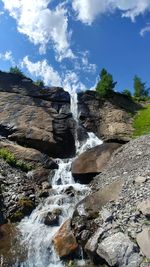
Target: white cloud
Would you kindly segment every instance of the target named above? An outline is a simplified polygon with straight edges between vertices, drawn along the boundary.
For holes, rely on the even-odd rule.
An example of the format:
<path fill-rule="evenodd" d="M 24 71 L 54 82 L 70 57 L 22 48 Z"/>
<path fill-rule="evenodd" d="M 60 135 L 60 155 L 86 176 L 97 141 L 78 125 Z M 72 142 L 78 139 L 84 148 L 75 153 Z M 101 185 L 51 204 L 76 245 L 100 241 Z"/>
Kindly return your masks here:
<path fill-rule="evenodd" d="M 76 58 L 75 57 L 73 64 L 74 62 L 74 67 L 76 71 L 81 71 L 86 73 L 95 74 L 97 68 L 96 64 L 90 63 L 89 60 L 89 51 L 85 50 L 87 51 L 79 52 L 78 51 Z"/>
<path fill-rule="evenodd" d="M 140 34 L 142 37 L 146 34 L 144 33 L 150 32 L 150 24 L 149 24 L 146 26 L 142 29 L 141 28 Z"/>
<path fill-rule="evenodd" d="M 43 59 L 45 60 L 35 62 L 35 63 L 29 60 L 28 56 L 27 56 L 23 58 L 22 63 L 21 65 L 27 69 L 29 73 L 37 77 L 41 77 L 43 80 L 45 85 L 60 86 L 62 85 L 61 77 L 59 76 L 58 72 L 54 70 L 52 66 L 48 64 L 47 60 Z"/>
<path fill-rule="evenodd" d="M 74 57 L 73 53 L 70 48 L 70 37 L 71 33 L 68 30 L 68 21 L 67 12 L 63 5 L 59 4 L 55 9 L 51 10 L 48 6 L 52 0 L 34 0 L 30 1 L 24 0 L 2 0 L 4 4 L 4 7 L 9 13 L 17 22 L 17 28 L 19 32 L 24 34 L 28 37 L 30 41 L 36 45 L 38 45 L 41 47 L 39 49 L 40 53 L 45 53 L 47 48 L 49 44 L 52 44 L 55 50 L 57 59 L 60 60 L 67 57 L 72 59 Z"/>
<path fill-rule="evenodd" d="M 87 51 L 83 52 L 81 54 L 82 65 L 83 69 L 85 72 L 94 73 L 96 72 L 96 68 L 97 68 L 96 64 L 93 64 L 89 63 L 88 56 L 89 56 L 89 52 Z"/>
<path fill-rule="evenodd" d="M 62 87 L 69 92 L 74 92 L 78 90 L 85 90 L 86 88 L 82 82 L 80 82 L 80 80 L 78 76 L 75 72 L 71 71 L 65 71 L 60 74 L 49 64 L 48 63 L 46 59 L 45 59 L 41 61 L 33 62 L 29 60 L 28 56 L 27 56 L 23 58 L 21 65 L 22 68 L 26 68 L 31 75 L 35 75 L 34 76 L 39 78 L 39 77 L 43 80 L 45 85 L 50 86 L 60 86 Z"/>
<path fill-rule="evenodd" d="M 9 61 L 12 65 L 15 65 L 15 62 L 11 51 L 7 51 L 3 53 L 0 53 L 0 59 L 5 61 Z"/>
<path fill-rule="evenodd" d="M 122 12 L 122 16 L 124 17 L 128 17 L 132 19 L 133 22 L 137 16 L 146 12 L 146 11 L 150 11 L 150 0 L 99 0 L 73 0 L 72 2 L 72 6 L 77 15 L 77 19 L 83 22 L 83 23 L 91 25 L 98 15 L 103 14 L 107 12 L 112 12 L 118 9 Z"/>

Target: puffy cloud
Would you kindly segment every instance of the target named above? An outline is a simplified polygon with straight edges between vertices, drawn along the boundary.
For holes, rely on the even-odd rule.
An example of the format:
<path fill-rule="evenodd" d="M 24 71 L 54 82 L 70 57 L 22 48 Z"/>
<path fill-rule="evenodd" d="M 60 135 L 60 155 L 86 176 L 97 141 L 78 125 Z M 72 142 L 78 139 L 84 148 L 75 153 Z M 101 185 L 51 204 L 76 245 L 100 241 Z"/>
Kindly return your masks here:
<path fill-rule="evenodd" d="M 91 25 L 98 15 L 103 14 L 107 12 L 112 12 L 118 9 L 123 12 L 122 13 L 123 18 L 124 17 L 128 17 L 132 19 L 133 22 L 137 16 L 144 13 L 145 12 L 150 10 L 150 0 L 102 0 L 104 1 L 98 0 L 73 0 L 72 2 L 72 6 L 76 13 L 77 17 L 77 19 L 83 22 L 84 23 Z"/>
<path fill-rule="evenodd" d="M 68 19 L 66 10 L 62 4 L 57 5 L 55 9 L 51 10 L 49 7 L 51 0 L 34 0 L 30 1 L 24 0 L 2 0 L 4 4 L 4 7 L 9 13 L 17 22 L 17 28 L 19 32 L 24 34 L 28 37 L 30 41 L 36 45 L 38 45 L 41 47 L 39 49 L 40 53 L 45 53 L 50 42 L 53 46 L 56 52 L 56 56 L 59 61 L 66 57 L 70 58 L 74 57 L 73 53 L 70 48 L 70 37 L 71 33 L 68 30 Z"/>
<path fill-rule="evenodd" d="M 36 77 L 40 77 L 44 82 L 45 85 L 50 86 L 60 86 L 64 88 L 66 90 L 71 93 L 76 91 L 79 90 L 84 90 L 86 89 L 84 85 L 80 80 L 78 76 L 75 72 L 71 71 L 64 71 L 60 74 L 49 64 L 48 63 L 46 59 L 45 59 L 41 61 L 34 62 L 30 61 L 28 56 L 24 57 L 21 63 L 22 68 L 26 68 L 30 74 Z"/>
<path fill-rule="evenodd" d="M 35 63 L 29 60 L 28 56 L 27 56 L 23 58 L 21 65 L 27 69 L 29 73 L 37 77 L 41 77 L 46 85 L 61 86 L 62 84 L 61 78 L 58 73 L 58 72 L 54 70 L 52 66 L 48 64 L 47 60 L 45 58 L 44 60 L 35 62 Z"/>
<path fill-rule="evenodd" d="M 12 65 L 15 65 L 15 62 L 11 51 L 7 51 L 3 53 L 0 53 L 0 59 L 5 61 L 9 61 Z"/>

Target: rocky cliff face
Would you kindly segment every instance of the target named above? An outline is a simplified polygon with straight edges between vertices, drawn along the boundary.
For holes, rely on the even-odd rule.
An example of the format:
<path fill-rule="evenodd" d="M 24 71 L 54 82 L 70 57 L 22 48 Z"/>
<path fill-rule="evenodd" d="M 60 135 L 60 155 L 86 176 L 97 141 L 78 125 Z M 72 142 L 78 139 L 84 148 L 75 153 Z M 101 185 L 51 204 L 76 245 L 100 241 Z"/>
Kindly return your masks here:
<path fill-rule="evenodd" d="M 78 94 L 78 98 L 79 118 L 80 124 L 88 131 L 92 131 L 100 138 L 106 141 L 118 141 L 122 143 L 129 141 L 131 139 L 133 131 L 132 122 L 132 118 L 135 113 L 141 106 L 134 102 L 128 97 L 124 95 L 117 93 L 113 92 L 111 96 L 110 96 L 105 99 L 101 98 L 96 92 L 92 91 L 85 91 L 87 92 L 82 92 Z"/>
<path fill-rule="evenodd" d="M 65 158 L 73 156 L 75 152 L 74 133 L 74 123 L 70 109 L 70 95 L 61 88 L 52 88 L 44 89 L 37 86 L 29 79 L 13 74 L 0 72 L 0 135 L 18 143 L 18 144 L 34 148 L 53 157 Z"/>
<path fill-rule="evenodd" d="M 29 215 L 39 202 L 41 198 L 48 196 L 48 191 L 49 185 L 46 184 L 50 175 L 53 170 L 59 167 L 52 158 L 65 158 L 72 157 L 75 153 L 74 127 L 75 125 L 70 109 L 70 95 L 61 88 L 57 87 L 53 88 L 42 88 L 34 84 L 32 80 L 15 74 L 0 72 L 0 152 L 7 154 L 7 150 L 10 154 L 4 156 L 9 158 L 4 161 L 0 156 L 0 224 L 4 223 L 6 218 L 12 221 L 20 221 L 25 215 Z M 25 168 L 30 171 L 27 175 Z M 15 164 L 22 167 L 16 168 Z M 7 164 L 7 160 L 12 164 Z M 12 158 L 15 158 L 16 164 Z"/>

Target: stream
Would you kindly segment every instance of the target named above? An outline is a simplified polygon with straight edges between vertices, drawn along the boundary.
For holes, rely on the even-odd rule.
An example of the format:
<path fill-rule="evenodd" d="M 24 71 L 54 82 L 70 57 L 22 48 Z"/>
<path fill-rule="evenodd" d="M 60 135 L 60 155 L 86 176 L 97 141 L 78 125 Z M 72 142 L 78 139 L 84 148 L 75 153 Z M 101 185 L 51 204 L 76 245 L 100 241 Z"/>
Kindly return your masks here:
<path fill-rule="evenodd" d="M 59 166 L 50 182 L 52 186 L 51 193 L 49 197 L 41 203 L 38 206 L 32 213 L 29 217 L 24 218 L 18 225 L 19 231 L 21 232 L 22 238 L 21 242 L 23 246 L 27 249 L 27 257 L 26 261 L 20 264 L 16 262 L 15 267 L 62 267 L 65 265 L 61 262 L 54 249 L 52 241 L 55 234 L 66 220 L 71 217 L 74 210 L 75 205 L 90 192 L 88 186 L 75 183 L 71 173 L 71 165 L 75 158 L 72 159 L 56 159 Z M 88 133 L 88 138 L 81 146 L 79 142 L 76 137 L 76 157 L 82 153 L 88 149 L 96 146 L 102 144 L 102 141 L 97 138 L 93 133 Z M 47 213 L 56 210 L 56 209 L 60 210 L 59 222 L 59 226 L 46 226 L 44 223 L 44 219 Z M 78 115 L 77 108 L 77 95 L 73 93 L 72 97 L 71 110 L 77 125 L 78 122 L 77 119 Z M 74 194 L 70 197 L 66 192 L 66 191 L 69 187 Z M 82 265 L 83 261 L 82 259 L 77 265 Z"/>

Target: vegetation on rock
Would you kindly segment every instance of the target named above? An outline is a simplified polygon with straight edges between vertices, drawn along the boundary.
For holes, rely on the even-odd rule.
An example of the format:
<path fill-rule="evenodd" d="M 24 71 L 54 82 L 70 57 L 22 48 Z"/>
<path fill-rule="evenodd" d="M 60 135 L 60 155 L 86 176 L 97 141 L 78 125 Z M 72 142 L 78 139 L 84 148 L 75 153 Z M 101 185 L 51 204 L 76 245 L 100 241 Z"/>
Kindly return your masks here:
<path fill-rule="evenodd" d="M 134 137 L 136 137 L 147 134 L 150 134 L 150 106 L 147 106 L 145 107 L 139 111 L 137 115 L 135 116 L 133 125 L 135 130 L 134 131 Z"/>
<path fill-rule="evenodd" d="M 21 70 L 16 66 L 15 67 L 11 67 L 9 71 L 10 73 L 20 75 L 18 76 L 24 77 L 25 77 L 25 76 Z"/>
<path fill-rule="evenodd" d="M 130 91 L 131 90 L 126 89 L 124 90 L 123 90 L 122 94 L 123 94 L 127 96 L 130 98 L 132 97 L 132 95 Z"/>
<path fill-rule="evenodd" d="M 34 84 L 40 87 L 44 87 L 44 82 L 42 80 L 38 79 L 38 80 L 34 82 Z"/>
<path fill-rule="evenodd" d="M 31 170 L 31 166 L 28 164 L 27 164 L 21 160 L 16 160 L 14 155 L 8 150 L 5 148 L 0 148 L 0 158 L 3 158 L 7 163 L 13 167 L 15 167 L 21 169 L 22 171 L 29 172 L 27 171 Z"/>

